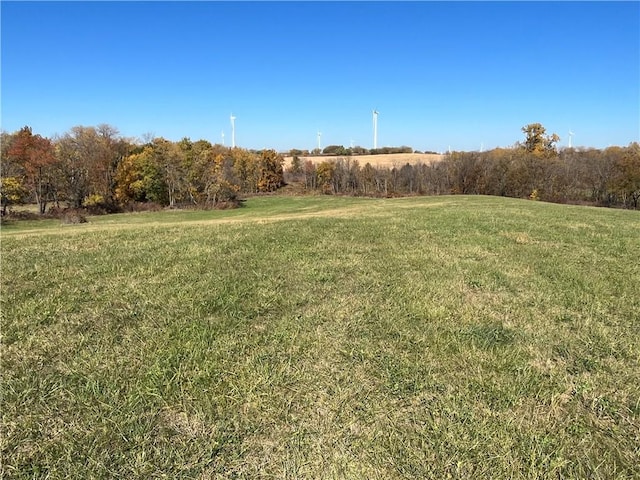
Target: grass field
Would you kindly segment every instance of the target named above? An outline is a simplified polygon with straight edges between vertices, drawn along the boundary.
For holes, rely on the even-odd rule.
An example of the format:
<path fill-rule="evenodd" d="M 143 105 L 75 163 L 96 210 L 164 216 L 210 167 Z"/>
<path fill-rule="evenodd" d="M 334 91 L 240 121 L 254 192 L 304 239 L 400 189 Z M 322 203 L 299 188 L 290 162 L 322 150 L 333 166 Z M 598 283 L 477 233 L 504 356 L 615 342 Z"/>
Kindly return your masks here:
<path fill-rule="evenodd" d="M 310 478 L 327 479 L 472 478 L 477 479 L 640 478 L 640 213 L 501 198 L 456 196 L 381 200 L 332 197 L 255 197 L 234 211 L 166 212 L 91 217 L 88 224 L 61 226 L 59 221 L 13 223 L 2 227 L 2 399 L 2 478 Z"/>

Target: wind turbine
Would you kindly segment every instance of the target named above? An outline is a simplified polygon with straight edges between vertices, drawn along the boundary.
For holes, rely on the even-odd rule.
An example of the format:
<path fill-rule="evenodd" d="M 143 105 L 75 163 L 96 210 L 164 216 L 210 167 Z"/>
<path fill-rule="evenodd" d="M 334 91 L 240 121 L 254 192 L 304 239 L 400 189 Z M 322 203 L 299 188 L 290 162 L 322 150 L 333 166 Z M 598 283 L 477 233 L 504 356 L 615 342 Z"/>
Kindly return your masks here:
<path fill-rule="evenodd" d="M 373 112 L 373 148 L 377 150 L 377 132 L 378 116 L 379 112 L 378 111 L 374 109 Z"/>
<path fill-rule="evenodd" d="M 572 137 L 574 134 L 570 129 L 568 133 L 569 139 L 568 144 L 568 148 L 572 148 Z"/>
<path fill-rule="evenodd" d="M 222 144 L 224 147 L 225 143 L 225 135 L 224 131 L 221 131 Z"/>
<path fill-rule="evenodd" d="M 231 113 L 230 118 L 232 133 L 232 148 L 235 148 L 235 123 L 236 117 L 232 114 Z"/>
<path fill-rule="evenodd" d="M 317 145 L 318 150 L 321 150 L 321 137 L 322 133 L 319 131 L 318 130 L 317 135 L 318 147 Z"/>

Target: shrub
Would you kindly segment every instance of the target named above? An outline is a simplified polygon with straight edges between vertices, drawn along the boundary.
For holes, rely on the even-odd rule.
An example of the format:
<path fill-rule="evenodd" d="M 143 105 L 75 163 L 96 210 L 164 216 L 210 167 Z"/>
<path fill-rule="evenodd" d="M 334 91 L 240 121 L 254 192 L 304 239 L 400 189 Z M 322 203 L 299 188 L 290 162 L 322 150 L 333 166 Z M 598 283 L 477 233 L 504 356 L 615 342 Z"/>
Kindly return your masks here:
<path fill-rule="evenodd" d="M 88 207 L 96 206 L 104 204 L 104 197 L 101 195 L 97 194 L 93 194 L 89 196 L 85 200 L 84 204 L 87 208 Z"/>
<path fill-rule="evenodd" d="M 78 224 L 87 222 L 86 216 L 85 216 L 83 211 L 78 209 L 66 209 L 63 214 L 61 219 L 63 224 Z"/>

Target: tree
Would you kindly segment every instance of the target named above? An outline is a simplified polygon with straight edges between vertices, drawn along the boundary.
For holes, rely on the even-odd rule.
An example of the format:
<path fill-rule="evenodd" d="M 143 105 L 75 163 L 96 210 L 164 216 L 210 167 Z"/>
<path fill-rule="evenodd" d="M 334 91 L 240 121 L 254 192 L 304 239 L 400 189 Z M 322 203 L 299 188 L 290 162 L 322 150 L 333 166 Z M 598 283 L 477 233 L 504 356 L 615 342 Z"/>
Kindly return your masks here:
<path fill-rule="evenodd" d="M 156 138 L 152 143 L 155 158 L 155 162 L 161 170 L 166 187 L 166 190 L 169 206 L 174 207 L 177 200 L 181 200 L 186 189 L 184 180 L 185 176 L 184 164 L 185 156 L 183 150 L 180 145 L 161 138 Z M 182 140 L 183 144 L 190 141 L 186 138 Z"/>
<path fill-rule="evenodd" d="M 455 152 L 447 157 L 446 161 L 449 167 L 449 177 L 451 192 L 459 194 L 469 194 L 478 193 L 478 181 L 481 170 L 480 168 L 478 154 L 474 152 Z"/>
<path fill-rule="evenodd" d="M 66 133 L 64 136 L 56 141 L 56 155 L 59 161 L 61 176 L 61 194 L 70 204 L 77 208 L 81 207 L 85 199 L 89 194 L 90 190 L 89 185 L 89 179 L 90 157 L 93 153 L 93 149 L 88 145 L 92 142 L 86 137 L 93 136 L 94 131 L 85 131 L 84 127 L 74 127 L 71 132 Z"/>
<path fill-rule="evenodd" d="M 538 155 L 547 155 L 556 153 L 556 149 L 555 144 L 561 139 L 557 134 L 547 135 L 545 127 L 538 123 L 534 123 L 523 126 L 522 130 L 526 137 L 524 148 L 529 152 Z"/>
<path fill-rule="evenodd" d="M 257 155 L 245 149 L 239 148 L 230 149 L 230 154 L 233 164 L 234 171 L 240 183 L 240 190 L 249 193 L 257 193 L 259 191 L 259 185 L 262 173 L 261 172 L 260 157 Z"/>
<path fill-rule="evenodd" d="M 18 165 L 23 169 L 27 186 L 33 194 L 40 214 L 45 214 L 47 204 L 51 199 L 56 187 L 54 183 L 54 169 L 56 161 L 52 144 L 50 140 L 39 135 L 33 135 L 31 127 L 26 126 L 14 134 L 10 145 L 6 153 L 9 161 Z"/>
<path fill-rule="evenodd" d="M 6 215 L 8 206 L 15 204 L 22 203 L 23 199 L 28 193 L 20 179 L 16 177 L 1 176 L 0 179 L 0 194 L 1 214 L 2 216 Z"/>
<path fill-rule="evenodd" d="M 615 183 L 617 188 L 620 192 L 624 206 L 630 201 L 630 205 L 637 210 L 640 197 L 640 144 L 634 142 L 628 148 L 624 149 L 615 161 L 615 166 L 618 173 Z"/>
<path fill-rule="evenodd" d="M 351 154 L 351 150 L 345 149 L 345 147 L 341 145 L 329 145 L 323 149 L 322 153 L 326 155 L 341 156 L 346 156 Z"/>
<path fill-rule="evenodd" d="M 347 157 L 345 158 L 339 158 L 334 161 L 334 168 L 332 177 L 332 181 L 334 193 L 348 192 L 348 193 L 353 194 L 357 193 L 359 182 L 360 170 L 359 163 L 355 160 Z"/>
<path fill-rule="evenodd" d="M 25 180 L 24 175 L 24 168 L 15 158 L 11 158 L 8 153 L 15 136 L 6 132 L 1 132 L 0 145 L 0 199 L 2 211 L 2 215 L 6 215 L 8 206 L 21 202 L 29 193 L 24 184 Z"/>
<path fill-rule="evenodd" d="M 350 149 L 353 155 L 365 155 L 369 153 L 369 152 L 366 148 L 359 146 L 355 146 Z"/>
<path fill-rule="evenodd" d="M 95 193 L 103 198 L 103 203 L 110 205 L 115 204 L 115 191 L 116 183 L 115 179 L 117 168 L 119 164 L 125 156 L 132 152 L 132 144 L 130 140 L 120 137 L 116 128 L 106 124 L 101 124 L 97 126 L 98 143 L 100 154 L 98 165 L 97 174 L 92 182 L 92 187 Z"/>
<path fill-rule="evenodd" d="M 414 189 L 415 177 L 414 168 L 411 164 L 407 163 L 400 168 L 399 175 L 400 175 L 399 182 L 399 188 L 405 190 L 410 194 L 414 193 Z"/>
<path fill-rule="evenodd" d="M 291 164 L 288 170 L 290 174 L 291 173 L 294 174 L 298 174 L 302 173 L 303 169 L 302 168 L 302 162 L 299 156 L 295 154 L 292 158 Z"/>
<path fill-rule="evenodd" d="M 375 183 L 375 178 L 376 172 L 374 167 L 368 161 L 361 170 L 360 175 L 360 183 L 362 186 L 363 192 L 366 196 L 373 190 Z"/>
<path fill-rule="evenodd" d="M 283 166 L 284 161 L 283 157 L 274 150 L 263 150 L 260 155 L 259 162 L 259 170 L 258 191 L 263 192 L 272 192 L 284 185 Z"/>
<path fill-rule="evenodd" d="M 490 151 L 485 154 L 488 161 L 485 188 L 484 194 L 502 196 L 506 196 L 508 191 L 508 180 L 509 170 L 513 161 L 514 149 L 497 148 Z"/>
<path fill-rule="evenodd" d="M 317 170 L 315 165 L 313 161 L 307 160 L 304 164 L 303 168 L 304 172 L 305 180 L 305 188 L 313 190 L 317 188 L 318 179 Z"/>
<path fill-rule="evenodd" d="M 222 153 L 215 154 L 212 150 L 209 158 L 208 167 L 205 171 L 205 186 L 206 204 L 215 206 L 221 202 L 235 202 L 240 187 L 239 182 L 233 171 L 233 161 L 231 157 Z"/>
<path fill-rule="evenodd" d="M 117 129 L 107 124 L 102 124 L 95 127 L 75 126 L 56 141 L 56 155 L 58 159 L 62 181 L 62 194 L 76 208 L 82 207 L 87 197 L 92 196 L 96 202 L 110 207 L 115 203 L 116 173 L 119 164 L 125 156 L 129 154 L 132 148 L 129 142 L 119 137 Z"/>
<path fill-rule="evenodd" d="M 337 162 L 333 161 L 326 160 L 317 165 L 317 172 L 318 184 L 322 189 L 323 193 L 336 193 L 337 189 L 334 182 L 335 178 L 336 163 Z"/>
<path fill-rule="evenodd" d="M 168 198 L 162 166 L 156 160 L 156 156 L 152 145 L 146 145 L 142 152 L 130 155 L 124 158 L 118 167 L 116 175 L 116 198 L 121 204 L 126 204 L 132 201 L 143 202 L 150 201 L 166 205 L 168 202 Z"/>
<path fill-rule="evenodd" d="M 185 178 L 184 176 L 185 188 L 185 196 L 194 204 L 199 204 L 205 201 L 205 188 L 208 171 L 211 162 L 214 157 L 211 152 L 225 153 L 229 150 L 219 145 L 212 146 L 210 142 L 204 140 L 200 140 L 193 142 L 187 139 L 183 139 L 179 144 L 184 160 Z"/>

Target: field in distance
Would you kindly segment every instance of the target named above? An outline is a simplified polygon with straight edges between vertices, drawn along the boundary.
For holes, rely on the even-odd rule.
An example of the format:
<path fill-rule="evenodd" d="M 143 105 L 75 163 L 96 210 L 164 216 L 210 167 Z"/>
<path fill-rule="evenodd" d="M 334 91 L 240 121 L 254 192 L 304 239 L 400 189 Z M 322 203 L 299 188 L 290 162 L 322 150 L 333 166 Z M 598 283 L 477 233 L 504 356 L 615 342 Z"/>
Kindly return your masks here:
<path fill-rule="evenodd" d="M 639 316 L 640 212 L 560 205 L 506 198 L 455 196 L 388 199 L 266 196 L 247 199 L 244 208 L 224 211 L 170 211 L 90 217 L 87 224 L 64 226 L 57 220 L 2 225 L 1 452 L 1 478 L 385 478 L 473 478 L 478 479 L 639 478 L 640 384 Z"/>
<path fill-rule="evenodd" d="M 299 157 L 303 163 L 310 159 L 314 163 L 341 158 L 355 160 L 359 162 L 360 166 L 364 166 L 368 163 L 375 167 L 401 167 L 407 163 L 414 165 L 418 163 L 429 164 L 440 161 L 444 155 L 437 154 L 415 153 L 399 153 L 395 154 L 364 155 L 338 156 L 313 156 L 307 157 L 303 156 Z M 291 165 L 292 156 L 285 156 L 285 168 Z"/>

